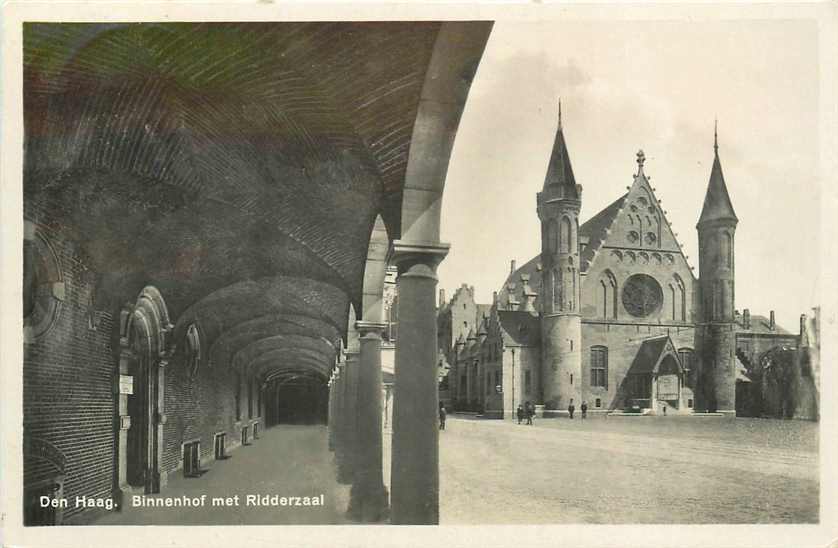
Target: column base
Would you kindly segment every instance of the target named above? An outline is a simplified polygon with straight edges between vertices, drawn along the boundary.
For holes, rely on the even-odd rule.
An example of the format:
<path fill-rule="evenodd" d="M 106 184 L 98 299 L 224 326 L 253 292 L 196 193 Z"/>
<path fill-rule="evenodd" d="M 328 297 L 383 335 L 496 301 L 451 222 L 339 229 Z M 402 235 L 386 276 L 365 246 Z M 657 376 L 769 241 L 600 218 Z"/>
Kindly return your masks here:
<path fill-rule="evenodd" d="M 347 512 L 347 517 L 353 521 L 365 523 L 375 523 L 384 521 L 389 515 L 389 495 L 387 490 L 383 483 L 375 486 L 362 486 L 357 482 L 352 485 L 349 506 Z"/>
<path fill-rule="evenodd" d="M 343 485 L 348 485 L 353 483 L 354 479 L 354 475 L 350 466 L 345 460 L 340 458 L 336 458 L 337 482 Z"/>

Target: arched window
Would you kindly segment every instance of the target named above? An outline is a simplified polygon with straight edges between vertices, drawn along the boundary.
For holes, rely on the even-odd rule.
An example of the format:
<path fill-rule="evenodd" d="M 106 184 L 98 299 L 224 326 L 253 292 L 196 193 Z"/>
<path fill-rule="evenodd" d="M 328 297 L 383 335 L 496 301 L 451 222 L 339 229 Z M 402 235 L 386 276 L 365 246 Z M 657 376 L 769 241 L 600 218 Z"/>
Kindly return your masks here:
<path fill-rule="evenodd" d="M 684 282 L 677 273 L 673 275 L 674 280 L 673 289 L 673 320 L 682 322 L 686 321 L 686 294 Z"/>
<path fill-rule="evenodd" d="M 671 307 L 671 317 L 673 321 L 677 321 L 677 310 L 676 306 L 677 300 L 677 292 L 675 287 L 673 283 L 670 283 L 669 286 L 670 291 Z"/>
<path fill-rule="evenodd" d="M 561 222 L 560 241 L 560 251 L 563 253 L 569 253 L 571 249 L 572 241 L 572 233 L 571 222 L 567 217 L 563 217 Z"/>
<path fill-rule="evenodd" d="M 720 254 L 722 265 L 728 268 L 730 268 L 732 264 L 732 238 L 729 232 L 724 232 L 720 238 Z"/>
<path fill-rule="evenodd" d="M 694 353 L 692 349 L 688 348 L 682 348 L 678 350 L 679 359 L 684 372 L 684 383 L 687 387 L 692 388 L 693 384 L 692 374 L 694 358 Z"/>
<path fill-rule="evenodd" d="M 554 290 L 554 304 L 559 306 L 555 306 L 554 309 L 563 310 L 563 297 L 562 274 L 561 268 L 554 270 L 553 274 Z"/>
<path fill-rule="evenodd" d="M 605 270 L 600 279 L 600 285 L 601 301 L 598 307 L 602 314 L 602 317 L 606 319 L 611 318 L 616 319 L 617 315 L 617 287 L 616 278 L 610 270 Z"/>
<path fill-rule="evenodd" d="M 558 253 L 558 225 L 555 219 L 551 219 L 548 223 L 547 228 L 547 251 L 551 253 Z"/>
<path fill-rule="evenodd" d="M 590 386 L 608 388 L 608 349 L 604 346 L 591 346 L 590 363 Z"/>

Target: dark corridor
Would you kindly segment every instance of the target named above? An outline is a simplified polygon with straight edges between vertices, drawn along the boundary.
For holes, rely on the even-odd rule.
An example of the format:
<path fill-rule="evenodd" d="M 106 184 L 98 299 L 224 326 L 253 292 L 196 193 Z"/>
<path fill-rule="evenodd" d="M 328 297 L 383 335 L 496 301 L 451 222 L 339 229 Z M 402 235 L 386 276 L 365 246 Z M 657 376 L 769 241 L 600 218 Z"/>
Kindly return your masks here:
<path fill-rule="evenodd" d="M 266 418 L 269 426 L 280 424 L 326 424 L 328 413 L 328 388 L 325 382 L 319 379 L 307 378 L 298 378 L 278 382 L 269 387 Z"/>

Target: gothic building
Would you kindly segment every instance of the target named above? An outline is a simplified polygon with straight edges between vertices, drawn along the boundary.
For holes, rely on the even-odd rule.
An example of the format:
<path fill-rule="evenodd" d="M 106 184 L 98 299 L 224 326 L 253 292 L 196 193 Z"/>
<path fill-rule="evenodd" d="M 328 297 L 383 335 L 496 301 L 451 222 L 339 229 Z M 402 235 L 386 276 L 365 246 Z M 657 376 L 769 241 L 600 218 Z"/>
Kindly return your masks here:
<path fill-rule="evenodd" d="M 738 222 L 723 176 L 716 135 L 713 162 L 704 203 L 698 217 L 699 271 L 696 276 L 645 173 L 643 150 L 637 153 L 637 171 L 627 192 L 580 225 L 579 217 L 583 196 L 582 186 L 575 179 L 560 120 L 542 191 L 536 194 L 537 213 L 541 222 L 541 253 L 519 268 L 513 260 L 509 274 L 490 306 L 476 304 L 467 285 L 441 307 L 438 321 L 440 345 L 452 365 L 448 385 L 454 407 L 494 415 L 511 414 L 519 404 L 529 401 L 541 407 L 546 416 L 565 412 L 572 402 L 577 409 L 586 401 L 590 410 L 682 414 L 699 412 L 737 413 L 737 391 L 741 400 L 754 400 L 748 386 L 755 367 L 772 348 L 798 348 L 805 326 L 802 317 L 800 334 L 792 334 L 775 324 L 773 310 L 768 318 L 734 309 L 735 233 Z M 807 371 L 797 367 L 798 378 Z M 740 402 L 740 414 L 747 412 Z"/>

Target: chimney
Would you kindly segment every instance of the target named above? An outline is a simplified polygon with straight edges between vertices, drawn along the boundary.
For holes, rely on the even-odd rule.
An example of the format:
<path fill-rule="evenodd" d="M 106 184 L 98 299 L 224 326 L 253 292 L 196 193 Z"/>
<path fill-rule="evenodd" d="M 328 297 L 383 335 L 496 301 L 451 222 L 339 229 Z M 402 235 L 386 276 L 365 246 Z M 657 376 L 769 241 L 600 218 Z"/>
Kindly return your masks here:
<path fill-rule="evenodd" d="M 769 329 L 773 331 L 775 328 L 775 313 L 772 309 L 770 312 L 769 327 Z"/>
<path fill-rule="evenodd" d="M 750 322 L 750 313 L 749 309 L 744 309 L 743 312 L 743 328 L 747 330 L 751 329 Z"/>
<path fill-rule="evenodd" d="M 498 303 L 498 293 L 497 291 L 493 291 L 493 295 L 492 300 L 493 305 L 497 305 Z"/>
<path fill-rule="evenodd" d="M 513 259 L 510 264 L 510 274 L 512 274 L 515 272 L 516 268 L 516 261 Z"/>
<path fill-rule="evenodd" d="M 439 291 L 439 308 L 442 308 L 446 303 L 445 292 L 444 288 L 440 288 Z"/>
<path fill-rule="evenodd" d="M 802 337 L 806 329 L 805 327 L 806 321 L 807 318 L 805 314 L 801 314 L 800 317 L 799 335 Z"/>

